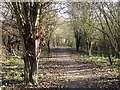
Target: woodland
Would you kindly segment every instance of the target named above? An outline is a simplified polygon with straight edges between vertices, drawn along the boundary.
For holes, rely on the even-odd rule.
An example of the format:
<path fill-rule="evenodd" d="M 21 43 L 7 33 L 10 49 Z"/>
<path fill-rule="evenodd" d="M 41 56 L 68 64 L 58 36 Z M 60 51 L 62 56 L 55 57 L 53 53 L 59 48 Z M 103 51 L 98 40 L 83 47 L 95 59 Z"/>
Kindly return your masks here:
<path fill-rule="evenodd" d="M 0 76 L 1 76 L 0 82 L 1 84 L 0 88 L 4 90 L 25 90 L 41 88 L 55 88 L 59 90 L 63 88 L 80 88 L 111 88 L 108 90 L 120 90 L 120 29 L 120 1 L 116 2 L 83 2 L 58 1 L 53 0 L 49 1 L 44 1 L 34 2 L 34 0 L 29 1 L 31 2 L 18 2 L 20 1 L 12 2 L 8 1 L 0 3 L 0 12 L 1 36 L 2 42 L 1 40 L 0 46 L 1 70 Z"/>

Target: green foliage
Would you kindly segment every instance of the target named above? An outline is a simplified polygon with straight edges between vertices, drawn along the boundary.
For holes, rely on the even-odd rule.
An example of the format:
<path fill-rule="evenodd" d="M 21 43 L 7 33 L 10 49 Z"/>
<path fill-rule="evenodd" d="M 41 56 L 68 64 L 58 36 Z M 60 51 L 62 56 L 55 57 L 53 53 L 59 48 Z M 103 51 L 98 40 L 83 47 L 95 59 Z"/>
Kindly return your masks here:
<path fill-rule="evenodd" d="M 94 64 L 92 65 L 95 65 L 98 69 L 99 70 L 101 71 L 102 69 L 104 72 L 105 67 L 107 71 L 108 70 L 109 72 L 109 70 L 113 72 L 110 73 L 114 75 L 119 75 L 120 70 L 120 66 L 119 62 L 120 64 L 120 59 L 118 59 L 112 58 L 113 65 L 110 65 L 108 58 L 103 57 L 99 56 L 91 56 L 78 54 L 78 56 L 84 60 L 90 61 L 90 62 Z"/>
<path fill-rule="evenodd" d="M 23 60 L 21 59 L 16 58 L 12 57 L 7 57 L 9 58 L 4 58 L 3 61 L 2 66 L 3 64 L 2 69 L 2 81 L 3 85 L 15 84 L 19 84 L 22 80 L 23 82 L 23 77 L 21 77 L 21 75 L 23 72 Z"/>

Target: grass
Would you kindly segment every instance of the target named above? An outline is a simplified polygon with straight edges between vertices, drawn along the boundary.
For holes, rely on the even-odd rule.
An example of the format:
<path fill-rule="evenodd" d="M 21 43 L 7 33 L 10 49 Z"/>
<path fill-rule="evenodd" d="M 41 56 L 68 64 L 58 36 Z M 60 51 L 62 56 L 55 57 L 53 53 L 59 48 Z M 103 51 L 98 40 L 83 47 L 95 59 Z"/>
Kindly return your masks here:
<path fill-rule="evenodd" d="M 19 59 L 13 56 L 8 56 L 3 58 L 2 59 L 2 87 L 4 88 L 5 87 L 6 88 L 12 85 L 16 86 L 20 86 L 23 82 L 23 77 L 21 76 L 24 72 L 23 69 L 24 71 L 23 67 L 24 69 L 24 63 L 22 59 Z M 43 48 L 41 57 L 42 56 L 43 56 L 49 53 L 47 53 L 47 48 L 45 48 L 47 47 Z"/>
<path fill-rule="evenodd" d="M 3 58 L 2 63 L 2 84 L 5 85 L 19 84 L 21 84 L 19 83 L 23 81 L 23 77 L 21 77 L 21 75 L 23 72 L 23 60 L 21 59 L 16 58 L 12 57 L 6 57 L 8 58 Z"/>
<path fill-rule="evenodd" d="M 98 71 L 106 71 L 110 73 L 111 75 L 118 76 L 120 79 L 120 59 L 113 57 L 111 57 L 112 59 L 113 66 L 112 64 L 111 66 L 108 58 L 109 57 L 104 57 L 100 55 L 95 55 L 95 54 L 91 56 L 89 56 L 85 53 L 81 51 L 78 53 L 74 50 L 76 49 L 71 49 L 73 55 L 77 55 L 77 59 L 80 60 L 82 60 L 90 62 L 94 65 L 96 66 Z"/>
<path fill-rule="evenodd" d="M 9 56 L 2 58 L 2 73 L 1 71 L 2 75 L 2 86 L 4 87 L 5 85 L 5 88 L 8 86 L 14 85 L 15 86 L 19 85 L 18 86 L 22 83 L 23 83 L 23 79 L 22 74 L 24 73 L 23 69 L 24 71 L 23 67 L 24 69 L 24 61 L 21 59 L 19 59 L 13 56 Z M 45 54 L 47 54 L 47 48 L 45 47 L 44 49 L 43 47 L 42 54 L 41 56 Z"/>
<path fill-rule="evenodd" d="M 12 57 L 7 57 L 9 58 L 3 58 L 2 67 L 2 81 L 3 87 L 6 86 L 4 87 L 11 85 L 20 86 L 21 84 L 22 82 L 23 84 L 23 77 L 21 77 L 21 74 L 23 74 L 23 66 L 24 64 L 22 59 L 20 59 Z M 109 74 L 117 76 L 120 76 L 120 59 L 119 59 L 112 57 L 112 59 L 113 65 L 110 65 L 108 58 L 104 57 L 103 57 L 99 55 L 88 56 L 88 55 L 75 52 L 74 48 L 73 50 L 72 48 L 71 51 L 73 55 L 77 55 L 78 57 L 78 59 L 88 61 L 95 65 L 96 66 L 98 71 L 108 71 Z M 46 54 L 45 53 L 47 54 L 47 49 L 45 47 L 43 51 L 44 53 L 42 54 Z"/>

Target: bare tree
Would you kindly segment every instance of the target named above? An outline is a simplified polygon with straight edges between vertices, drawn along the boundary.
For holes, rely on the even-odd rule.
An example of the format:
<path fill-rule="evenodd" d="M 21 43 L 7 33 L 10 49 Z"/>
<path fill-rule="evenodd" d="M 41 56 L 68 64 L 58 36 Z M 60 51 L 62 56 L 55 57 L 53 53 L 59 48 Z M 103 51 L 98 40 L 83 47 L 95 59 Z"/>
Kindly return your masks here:
<path fill-rule="evenodd" d="M 22 36 L 22 40 L 24 51 L 24 79 L 26 84 L 32 83 L 33 85 L 37 85 L 38 81 L 38 64 L 39 60 L 38 59 L 41 52 L 41 49 L 43 46 L 44 45 L 46 36 L 47 36 L 48 30 L 46 30 L 46 22 L 45 18 L 47 17 L 47 13 L 51 11 L 48 10 L 48 7 L 52 4 L 49 2 L 18 2 L 13 2 L 11 3 L 7 3 L 7 5 L 11 8 L 12 12 L 12 14 L 15 14 L 15 16 L 20 34 Z"/>

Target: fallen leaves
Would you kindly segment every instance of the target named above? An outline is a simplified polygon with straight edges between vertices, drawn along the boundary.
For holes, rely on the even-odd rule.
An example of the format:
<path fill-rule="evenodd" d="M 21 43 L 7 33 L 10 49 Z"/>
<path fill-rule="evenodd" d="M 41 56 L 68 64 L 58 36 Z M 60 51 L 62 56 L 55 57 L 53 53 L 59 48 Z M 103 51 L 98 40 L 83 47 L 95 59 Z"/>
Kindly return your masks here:
<path fill-rule="evenodd" d="M 69 88 L 74 87 L 74 88 L 83 87 L 91 87 L 93 88 L 98 87 L 102 88 L 103 87 L 110 87 L 119 86 L 116 84 L 111 85 L 112 83 L 111 81 L 115 82 L 115 80 L 109 80 L 108 77 L 113 77 L 112 74 L 109 74 L 113 71 L 112 70 L 105 67 L 99 68 L 95 63 L 90 60 L 89 61 L 89 57 L 76 55 L 77 54 L 70 54 L 69 50 L 63 49 L 58 49 L 54 51 L 57 53 L 52 56 L 53 58 L 43 59 L 41 64 L 41 66 L 44 61 L 44 64 L 41 69 L 41 71 L 43 71 L 47 73 L 44 75 L 42 75 L 42 79 L 40 80 L 44 79 L 44 82 L 41 82 L 44 88 L 45 87 L 60 87 L 65 88 L 65 87 Z M 100 60 L 100 58 L 99 57 L 97 62 L 98 64 Z M 91 57 L 90 57 L 92 59 L 96 59 Z M 87 58 L 87 60 L 84 59 Z M 65 53 L 62 53 L 63 52 Z"/>
<path fill-rule="evenodd" d="M 98 88 L 96 87 L 102 88 L 109 87 L 113 88 L 115 87 L 120 88 L 118 84 L 118 78 L 116 78 L 118 74 L 117 72 L 110 68 L 106 66 L 102 66 L 101 68 L 95 65 L 97 64 L 91 60 L 92 58 L 91 56 L 89 61 L 89 57 L 85 56 L 80 56 L 75 54 L 75 55 L 70 53 L 70 50 L 68 50 L 65 48 L 59 49 L 61 48 L 57 49 L 53 52 L 52 51 L 51 57 L 40 58 L 43 60 L 40 60 L 39 65 L 39 75 L 38 73 L 39 81 L 39 85 L 36 87 L 45 88 L 80 88 Z M 30 86 L 32 87 L 30 88 L 36 88 L 34 87 Z M 94 57 L 93 59 L 95 59 Z M 99 63 L 98 61 L 97 63 Z"/>

